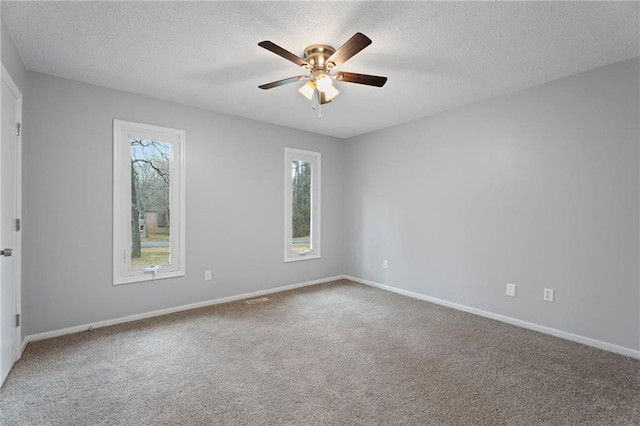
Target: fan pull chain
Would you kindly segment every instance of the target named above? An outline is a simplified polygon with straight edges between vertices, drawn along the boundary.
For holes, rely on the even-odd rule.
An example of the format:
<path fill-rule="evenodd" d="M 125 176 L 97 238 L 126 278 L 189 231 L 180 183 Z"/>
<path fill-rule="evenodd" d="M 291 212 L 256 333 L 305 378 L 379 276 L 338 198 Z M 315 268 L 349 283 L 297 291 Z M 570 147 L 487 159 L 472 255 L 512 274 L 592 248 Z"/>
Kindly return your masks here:
<path fill-rule="evenodd" d="M 312 100 L 312 109 L 315 110 L 316 110 L 316 93 L 318 93 L 317 89 L 316 89 L 313 94 L 312 97 L 311 102 Z"/>
<path fill-rule="evenodd" d="M 316 90 L 317 95 L 318 113 L 318 118 L 321 118 L 322 116 L 322 107 L 321 98 L 321 94 L 319 90 Z"/>

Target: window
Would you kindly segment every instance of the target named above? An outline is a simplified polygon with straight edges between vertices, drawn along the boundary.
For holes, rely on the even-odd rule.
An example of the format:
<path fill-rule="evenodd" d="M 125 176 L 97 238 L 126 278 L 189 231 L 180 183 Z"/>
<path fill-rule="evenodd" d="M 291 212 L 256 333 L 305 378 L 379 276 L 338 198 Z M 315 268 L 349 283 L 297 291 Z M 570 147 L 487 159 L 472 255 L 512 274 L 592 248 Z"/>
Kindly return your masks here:
<path fill-rule="evenodd" d="M 321 153 L 307 151 L 285 148 L 285 262 L 319 258 L 320 254 L 320 171 Z"/>
<path fill-rule="evenodd" d="M 114 120 L 114 178 L 113 281 L 114 285 L 185 275 L 185 169 L 185 131 L 118 120 Z M 157 221 L 157 214 L 167 219 Z"/>

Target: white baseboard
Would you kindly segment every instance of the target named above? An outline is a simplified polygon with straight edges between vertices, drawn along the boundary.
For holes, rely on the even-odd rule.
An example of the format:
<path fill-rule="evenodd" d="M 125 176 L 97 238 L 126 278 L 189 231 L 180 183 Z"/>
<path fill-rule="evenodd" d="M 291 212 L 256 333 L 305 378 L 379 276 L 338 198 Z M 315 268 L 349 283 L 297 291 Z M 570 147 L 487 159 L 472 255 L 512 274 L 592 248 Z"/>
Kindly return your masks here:
<path fill-rule="evenodd" d="M 590 346 L 634 358 L 640 359 L 640 351 L 633 349 L 605 342 L 579 335 L 521 320 L 456 303 L 421 294 L 370 281 L 355 277 L 345 275 L 341 277 L 352 281 L 410 297 L 426 301 L 499 321 L 539 332 Z"/>
<path fill-rule="evenodd" d="M 91 328 L 94 329 L 148 318 L 214 305 L 245 299 L 257 297 L 279 292 L 333 281 L 343 279 L 343 275 L 310 281 L 264 290 L 221 298 L 185 305 L 148 312 L 124 317 L 107 320 L 45 332 L 27 336 L 23 340 L 21 347 L 20 353 L 21 355 L 28 343 L 51 338 L 85 331 Z"/>
<path fill-rule="evenodd" d="M 448 307 L 539 332 L 627 356 L 640 360 L 640 351 L 552 328 L 479 309 L 406 290 L 347 275 L 342 275 L 300 283 L 264 290 L 232 296 L 164 309 L 77 326 L 26 336 L 23 340 L 20 352 L 21 355 L 27 344 L 31 342 L 84 331 L 90 328 L 98 328 L 149 318 L 203 307 L 246 299 L 298 288 L 344 279 L 414 298 Z"/>

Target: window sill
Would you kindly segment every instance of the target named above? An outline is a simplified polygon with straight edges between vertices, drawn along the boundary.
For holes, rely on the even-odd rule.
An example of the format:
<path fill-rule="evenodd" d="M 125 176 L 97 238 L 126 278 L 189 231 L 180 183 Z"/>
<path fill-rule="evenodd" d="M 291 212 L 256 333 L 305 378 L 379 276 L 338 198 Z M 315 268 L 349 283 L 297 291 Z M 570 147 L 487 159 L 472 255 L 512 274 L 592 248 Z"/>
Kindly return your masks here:
<path fill-rule="evenodd" d="M 114 279 L 113 285 L 115 286 L 127 284 L 131 284 L 139 282 L 154 281 L 171 278 L 182 277 L 186 274 L 182 271 L 173 271 L 175 272 L 170 272 L 158 273 L 154 278 L 153 274 L 138 275 L 129 277 L 121 277 L 117 279 Z"/>
<path fill-rule="evenodd" d="M 318 259 L 321 257 L 320 254 L 309 254 L 305 255 L 300 255 L 296 256 L 286 257 L 284 261 L 285 263 L 292 262 L 302 261 L 307 260 Z"/>

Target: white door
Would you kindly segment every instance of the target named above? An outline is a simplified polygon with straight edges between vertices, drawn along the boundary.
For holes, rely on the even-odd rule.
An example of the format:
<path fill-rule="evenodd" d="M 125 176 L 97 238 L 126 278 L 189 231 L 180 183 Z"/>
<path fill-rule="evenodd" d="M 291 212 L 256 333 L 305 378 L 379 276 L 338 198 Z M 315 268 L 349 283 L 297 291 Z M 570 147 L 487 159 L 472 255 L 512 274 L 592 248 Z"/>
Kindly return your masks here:
<path fill-rule="evenodd" d="M 16 321 L 18 310 L 17 300 L 19 289 L 18 251 L 18 233 L 16 227 L 16 220 L 18 216 L 19 151 L 18 146 L 17 125 L 19 121 L 21 96 L 17 88 L 3 67 L 2 71 L 1 102 L 0 114 L 1 118 L 0 151 L 0 186 L 1 190 L 0 201 L 0 343 L 0 384 L 3 383 L 18 355 L 18 333 Z"/>

